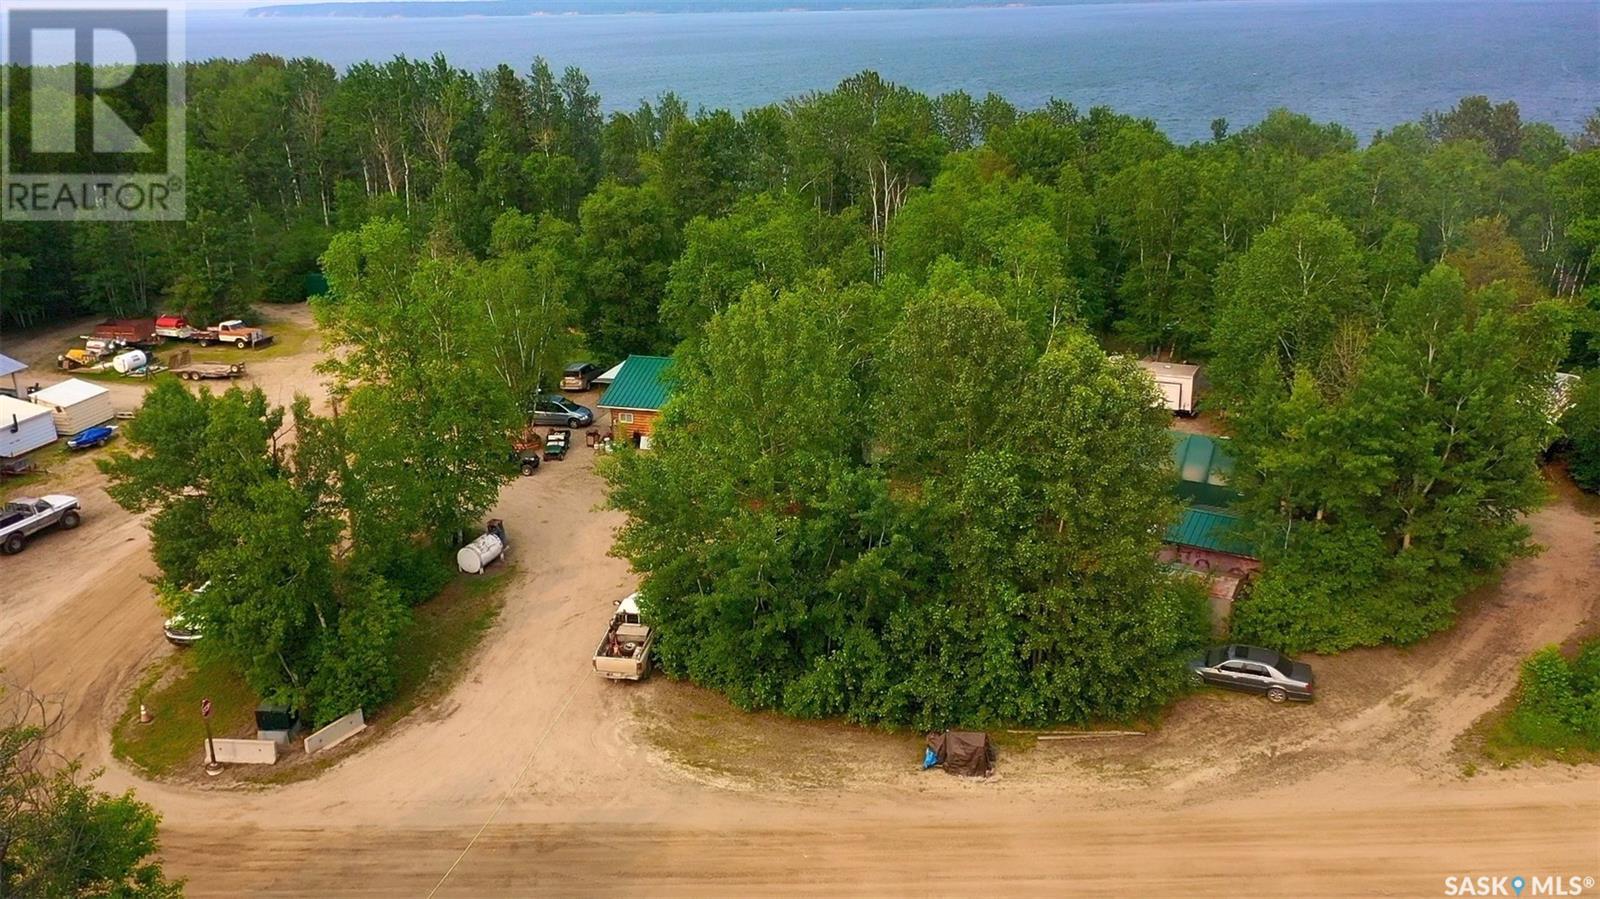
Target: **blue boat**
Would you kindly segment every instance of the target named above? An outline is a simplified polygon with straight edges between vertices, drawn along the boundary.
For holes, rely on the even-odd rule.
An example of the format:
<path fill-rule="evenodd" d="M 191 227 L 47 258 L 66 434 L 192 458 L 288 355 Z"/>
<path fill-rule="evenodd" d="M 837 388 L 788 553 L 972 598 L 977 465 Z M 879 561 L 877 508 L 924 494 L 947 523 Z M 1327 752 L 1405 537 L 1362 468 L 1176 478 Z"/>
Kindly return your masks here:
<path fill-rule="evenodd" d="M 67 441 L 67 448 L 75 450 L 79 450 L 102 446 L 111 440 L 117 433 L 117 426 L 102 425 L 85 429 L 76 434 Z"/>

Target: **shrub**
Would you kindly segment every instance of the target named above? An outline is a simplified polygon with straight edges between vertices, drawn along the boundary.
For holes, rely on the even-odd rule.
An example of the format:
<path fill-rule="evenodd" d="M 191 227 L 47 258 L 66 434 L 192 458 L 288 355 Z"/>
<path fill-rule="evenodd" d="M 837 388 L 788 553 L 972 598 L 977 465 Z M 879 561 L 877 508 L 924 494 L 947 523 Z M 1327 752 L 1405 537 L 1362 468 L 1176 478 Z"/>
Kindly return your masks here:
<path fill-rule="evenodd" d="M 1508 720 L 1508 729 L 1515 740 L 1526 745 L 1561 751 L 1576 748 L 1600 751 L 1600 639 L 1587 644 L 1574 660 L 1568 661 L 1555 646 L 1547 647 L 1528 658 L 1523 665 L 1517 705 Z"/>
<path fill-rule="evenodd" d="M 1571 476 L 1580 487 L 1591 492 L 1600 492 L 1600 372 L 1592 372 L 1573 389 L 1570 405 L 1562 418 L 1562 430 L 1568 443 L 1566 455 Z"/>

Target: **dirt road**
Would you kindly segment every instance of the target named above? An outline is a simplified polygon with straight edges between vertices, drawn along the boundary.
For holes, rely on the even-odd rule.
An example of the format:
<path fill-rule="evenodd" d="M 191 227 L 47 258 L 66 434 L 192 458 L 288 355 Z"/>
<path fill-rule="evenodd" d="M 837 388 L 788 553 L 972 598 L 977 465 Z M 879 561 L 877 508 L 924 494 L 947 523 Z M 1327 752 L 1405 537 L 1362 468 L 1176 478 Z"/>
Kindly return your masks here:
<path fill-rule="evenodd" d="M 655 896 L 846 895 L 1110 895 L 1441 896 L 1444 876 L 1463 873 L 1570 872 L 1595 869 L 1595 839 L 1576 825 L 1597 815 L 1595 799 L 1545 785 L 1507 803 L 1499 789 L 1388 791 L 1379 798 L 1355 795 L 1331 802 L 1284 793 L 1192 808 L 1083 809 L 1035 802 L 1004 803 L 983 795 L 955 801 L 865 801 L 866 808 L 792 809 L 782 806 L 700 809 L 697 803 L 647 810 L 643 823 L 594 815 L 567 823 L 520 822 L 491 826 L 436 894 L 442 896 L 618 895 L 633 889 Z M 428 895 L 470 831 L 403 829 L 373 832 L 310 830 L 209 834 L 200 829 L 167 829 L 168 846 L 212 869 L 200 884 L 228 865 L 227 889 L 191 889 L 195 895 L 277 892 L 287 884 L 316 884 L 311 893 L 359 896 Z"/>
<path fill-rule="evenodd" d="M 132 787 L 161 810 L 168 869 L 189 878 L 191 895 L 430 895 L 448 896 L 611 894 L 634 888 L 654 895 L 873 894 L 1131 893 L 1160 896 L 1269 891 L 1273 895 L 1441 895 L 1447 874 L 1600 874 L 1600 773 L 1555 765 L 1464 775 L 1454 740 L 1510 693 L 1521 656 L 1600 623 L 1600 519 L 1565 493 L 1530 520 L 1545 554 L 1516 563 L 1502 583 L 1468 600 L 1459 626 L 1412 649 L 1359 651 L 1316 661 L 1323 695 L 1316 705 L 1275 708 L 1249 697 L 1207 693 L 1180 702 L 1154 736 L 1052 744 L 1004 757 L 1001 777 L 983 784 L 916 772 L 914 740 L 852 729 L 741 715 L 672 683 L 604 684 L 586 666 L 612 604 L 635 583 L 623 562 L 606 555 L 619 516 L 601 509 L 592 451 L 578 446 L 570 459 L 508 485 L 494 514 L 506 519 L 519 565 L 500 620 L 457 690 L 315 780 L 267 791 L 191 788 L 144 782 L 109 759 L 108 730 L 139 671 L 166 648 L 145 576 L 153 572 L 142 526 L 107 500 L 91 468 L 60 474 L 89 503 L 85 526 L 49 552 L 44 541 L 0 566 L 0 662 L 9 678 L 61 696 L 71 717 L 62 747 L 108 767 L 105 787 Z M 251 369 L 278 401 L 315 386 L 308 354 Z M 663 726 L 696 748 L 690 756 L 663 749 Z"/>

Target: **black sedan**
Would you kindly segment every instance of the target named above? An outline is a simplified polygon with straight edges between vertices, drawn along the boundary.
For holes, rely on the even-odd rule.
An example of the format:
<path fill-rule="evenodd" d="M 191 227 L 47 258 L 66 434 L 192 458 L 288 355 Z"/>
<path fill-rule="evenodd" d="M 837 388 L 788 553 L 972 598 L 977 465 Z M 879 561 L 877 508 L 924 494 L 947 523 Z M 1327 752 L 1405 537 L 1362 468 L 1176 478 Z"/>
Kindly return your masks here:
<path fill-rule="evenodd" d="M 1205 656 L 1189 663 L 1190 674 L 1196 682 L 1249 692 L 1263 693 L 1273 702 L 1280 703 L 1286 700 L 1311 701 L 1314 697 L 1314 676 L 1309 665 L 1291 659 L 1276 651 L 1237 644 L 1210 649 Z"/>

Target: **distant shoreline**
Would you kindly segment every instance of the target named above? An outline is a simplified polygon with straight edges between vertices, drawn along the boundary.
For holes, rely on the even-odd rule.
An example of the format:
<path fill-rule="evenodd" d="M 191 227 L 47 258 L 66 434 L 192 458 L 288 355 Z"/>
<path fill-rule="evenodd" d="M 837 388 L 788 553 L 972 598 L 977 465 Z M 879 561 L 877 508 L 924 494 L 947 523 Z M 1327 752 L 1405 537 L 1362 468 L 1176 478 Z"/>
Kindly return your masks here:
<path fill-rule="evenodd" d="M 824 12 L 859 12 L 1024 8 L 1093 5 L 1124 2 L 1160 3 L 1171 0 L 332 0 L 328 2 L 267 5 L 246 9 L 243 15 L 256 18 L 357 18 L 390 19 L 568 17 L 572 16 Z"/>

